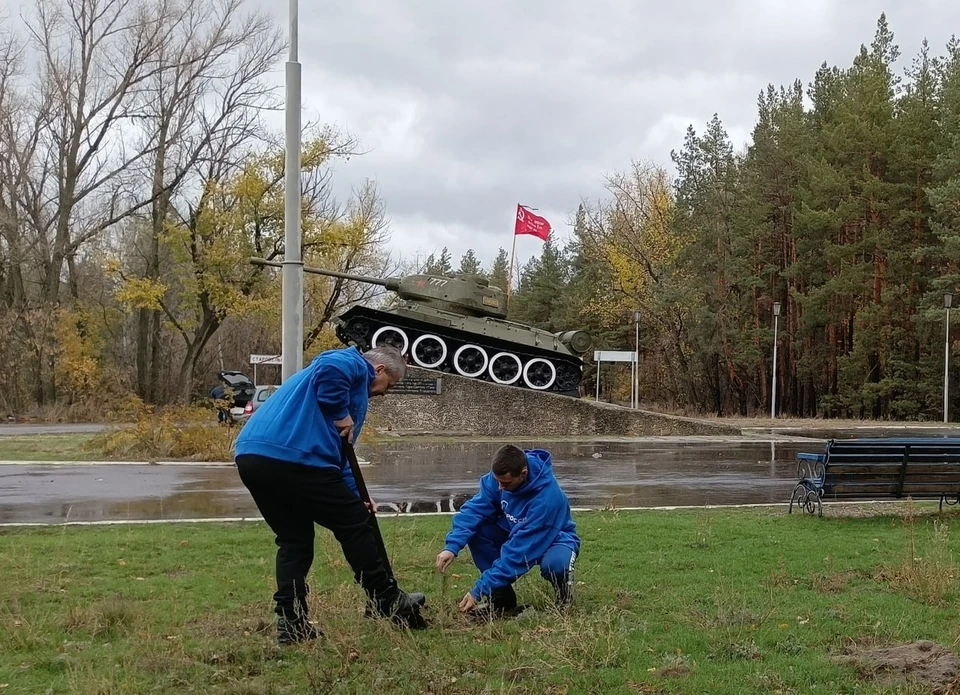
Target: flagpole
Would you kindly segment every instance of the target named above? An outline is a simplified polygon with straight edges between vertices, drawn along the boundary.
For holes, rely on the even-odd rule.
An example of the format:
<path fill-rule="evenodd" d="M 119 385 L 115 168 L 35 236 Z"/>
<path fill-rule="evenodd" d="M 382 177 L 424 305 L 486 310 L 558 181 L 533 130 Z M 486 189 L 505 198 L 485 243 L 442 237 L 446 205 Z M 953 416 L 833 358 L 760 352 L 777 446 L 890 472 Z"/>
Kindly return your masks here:
<path fill-rule="evenodd" d="M 508 274 L 506 292 L 506 309 L 508 309 L 510 294 L 510 288 L 512 284 L 513 278 L 514 262 L 516 242 L 517 235 L 514 232 Z"/>

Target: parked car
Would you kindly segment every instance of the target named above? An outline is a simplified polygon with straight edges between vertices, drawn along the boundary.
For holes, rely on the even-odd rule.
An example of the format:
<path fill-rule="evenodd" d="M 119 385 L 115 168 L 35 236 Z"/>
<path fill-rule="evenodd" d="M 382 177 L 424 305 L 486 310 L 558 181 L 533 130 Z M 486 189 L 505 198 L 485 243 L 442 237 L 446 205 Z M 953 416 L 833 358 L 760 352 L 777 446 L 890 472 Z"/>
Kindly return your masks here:
<path fill-rule="evenodd" d="M 256 392 L 256 387 L 250 379 L 244 373 L 237 371 L 219 371 L 217 376 L 221 384 L 212 388 L 208 395 L 217 402 L 218 416 L 218 422 L 228 422 L 235 421 L 234 414 L 241 415 L 246 405 L 253 400 Z"/>
<path fill-rule="evenodd" d="M 231 416 L 234 421 L 238 423 L 244 423 L 279 387 L 275 385 L 266 385 L 262 386 L 256 386 L 254 397 L 247 402 L 242 409 L 231 408 Z"/>

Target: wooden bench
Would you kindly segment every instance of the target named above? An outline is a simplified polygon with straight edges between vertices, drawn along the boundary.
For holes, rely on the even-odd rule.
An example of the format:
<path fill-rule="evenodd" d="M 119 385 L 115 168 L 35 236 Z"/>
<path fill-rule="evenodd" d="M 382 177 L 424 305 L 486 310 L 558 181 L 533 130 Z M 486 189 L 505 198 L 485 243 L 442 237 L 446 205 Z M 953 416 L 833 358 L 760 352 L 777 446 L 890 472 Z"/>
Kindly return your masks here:
<path fill-rule="evenodd" d="M 960 438 L 884 438 L 829 440 L 823 453 L 798 453 L 798 480 L 790 501 L 789 514 L 795 504 L 811 514 L 816 511 L 822 517 L 822 501 L 905 499 L 939 499 L 941 511 L 945 502 L 949 505 L 960 503 Z"/>

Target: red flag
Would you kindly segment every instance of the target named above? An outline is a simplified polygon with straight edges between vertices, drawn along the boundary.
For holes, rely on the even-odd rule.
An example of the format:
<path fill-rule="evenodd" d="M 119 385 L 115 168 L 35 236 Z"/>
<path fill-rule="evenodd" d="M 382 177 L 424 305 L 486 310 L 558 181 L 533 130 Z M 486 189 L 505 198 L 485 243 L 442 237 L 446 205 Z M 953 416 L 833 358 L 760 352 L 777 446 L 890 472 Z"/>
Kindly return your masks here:
<path fill-rule="evenodd" d="M 523 206 L 518 204 L 515 228 L 515 235 L 520 235 L 524 234 L 536 236 L 542 240 L 547 242 L 551 229 L 549 222 L 544 218 L 534 214 Z"/>

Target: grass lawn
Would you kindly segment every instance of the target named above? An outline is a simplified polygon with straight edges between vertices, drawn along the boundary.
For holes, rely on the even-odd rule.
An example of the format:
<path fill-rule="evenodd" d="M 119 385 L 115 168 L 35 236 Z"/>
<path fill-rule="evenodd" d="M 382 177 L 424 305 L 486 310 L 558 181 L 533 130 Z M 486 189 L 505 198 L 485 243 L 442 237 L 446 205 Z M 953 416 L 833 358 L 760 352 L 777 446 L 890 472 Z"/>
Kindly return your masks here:
<path fill-rule="evenodd" d="M 880 645 L 928 639 L 952 649 L 960 637 L 957 603 L 956 541 L 949 532 L 960 515 L 930 513 L 926 504 L 921 515 L 841 517 L 830 507 L 822 518 L 785 514 L 783 508 L 755 509 L 584 513 L 575 515 L 585 545 L 578 566 L 577 604 L 564 616 L 550 610 L 548 588 L 536 569 L 517 583 L 519 598 L 535 607 L 516 619 L 475 625 L 460 617 L 454 606 L 478 576 L 465 550 L 444 579 L 431 570 L 450 522 L 446 517 L 384 518 L 380 522 L 402 588 L 427 592 L 431 630 L 409 633 L 363 617 L 362 596 L 329 533 L 320 528 L 311 585 L 313 617 L 327 635 L 317 643 L 291 648 L 276 647 L 272 608 L 274 544 L 264 524 L 184 524 L 3 530 L 0 542 L 0 693 L 222 693 L 226 694 L 333 693 L 834 693 L 929 692 L 919 687 L 888 689 L 831 659 L 852 645 Z"/>
<path fill-rule="evenodd" d="M 29 460 L 48 461 L 83 460 L 102 460 L 103 456 L 87 446 L 94 438 L 94 434 L 43 434 L 45 435 L 0 436 L 0 460 L 18 461 Z"/>

